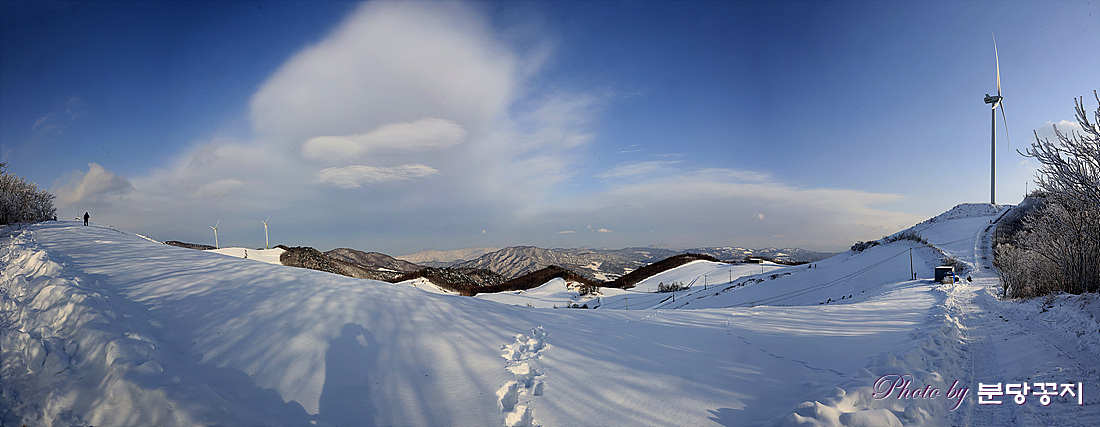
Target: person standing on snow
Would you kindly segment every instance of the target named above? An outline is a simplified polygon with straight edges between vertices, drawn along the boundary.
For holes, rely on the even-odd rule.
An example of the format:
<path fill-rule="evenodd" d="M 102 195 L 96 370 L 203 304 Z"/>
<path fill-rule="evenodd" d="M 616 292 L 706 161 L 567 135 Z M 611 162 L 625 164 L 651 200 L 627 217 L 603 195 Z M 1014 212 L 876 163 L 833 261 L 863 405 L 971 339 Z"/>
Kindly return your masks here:
<path fill-rule="evenodd" d="M 84 226 L 88 226 L 88 224 L 90 216 L 88 212 L 87 211 L 84 215 Z"/>

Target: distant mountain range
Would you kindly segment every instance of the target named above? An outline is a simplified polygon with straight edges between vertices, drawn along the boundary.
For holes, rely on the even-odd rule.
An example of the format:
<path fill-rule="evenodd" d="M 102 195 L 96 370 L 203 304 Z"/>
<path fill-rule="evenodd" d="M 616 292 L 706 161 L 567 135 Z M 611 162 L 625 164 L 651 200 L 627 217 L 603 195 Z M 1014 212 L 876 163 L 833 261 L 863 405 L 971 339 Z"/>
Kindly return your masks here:
<path fill-rule="evenodd" d="M 422 269 L 424 267 L 415 263 L 400 259 L 376 252 L 365 252 L 354 249 L 346 248 L 338 248 L 323 253 L 331 258 L 358 265 L 362 267 L 374 270 L 392 271 L 398 275 Z"/>
<path fill-rule="evenodd" d="M 395 258 L 428 267 L 445 267 L 457 262 L 471 260 L 486 254 L 500 250 L 500 248 L 486 248 L 470 248 L 444 251 L 432 250 L 422 251 L 414 254 L 399 256 Z"/>
<path fill-rule="evenodd" d="M 781 248 L 750 249 L 734 247 L 723 247 L 680 249 L 646 248 L 640 247 L 611 250 L 603 249 L 547 249 L 530 246 L 517 246 L 496 250 L 468 260 L 458 259 L 448 263 L 429 258 L 424 252 L 401 257 L 406 260 L 419 259 L 425 264 L 441 267 L 474 268 L 490 270 L 510 279 L 554 265 L 574 271 L 589 278 L 602 281 L 613 280 L 638 268 L 675 255 L 686 253 L 706 254 L 723 261 L 741 261 L 748 257 L 765 258 L 788 263 L 801 263 L 818 261 L 834 254 L 816 252 L 795 248 Z M 481 249 L 475 250 L 450 251 L 452 256 L 463 251 L 476 252 Z"/>
<path fill-rule="evenodd" d="M 719 247 L 684 249 L 637 247 L 611 250 L 605 249 L 548 249 L 531 246 L 518 246 L 499 249 L 489 248 L 473 248 L 448 251 L 427 251 L 399 257 L 347 248 L 338 248 L 323 253 L 307 246 L 292 248 L 278 245 L 288 251 L 281 256 L 281 264 L 325 271 L 354 277 L 390 281 L 411 273 L 431 269 L 420 276 L 446 278 L 450 282 L 480 285 L 494 285 L 553 266 L 564 268 L 591 280 L 610 282 L 640 268 L 677 255 L 688 253 L 707 255 L 726 262 L 742 261 L 749 257 L 764 258 L 785 263 L 814 262 L 834 255 L 795 248 L 750 249 L 735 247 Z M 196 249 L 213 249 L 207 246 L 172 241 L 164 243 Z"/>

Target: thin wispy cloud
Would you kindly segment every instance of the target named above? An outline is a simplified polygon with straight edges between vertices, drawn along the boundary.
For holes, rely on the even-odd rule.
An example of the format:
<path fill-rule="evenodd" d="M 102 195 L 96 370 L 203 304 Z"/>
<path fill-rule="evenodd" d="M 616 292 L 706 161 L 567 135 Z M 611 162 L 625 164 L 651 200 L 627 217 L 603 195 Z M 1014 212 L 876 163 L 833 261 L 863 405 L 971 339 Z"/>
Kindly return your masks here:
<path fill-rule="evenodd" d="M 379 184 L 394 181 L 422 178 L 439 174 L 439 170 L 420 164 L 412 164 L 393 167 L 377 167 L 358 165 L 342 167 L 326 168 L 318 173 L 317 182 L 328 183 L 347 189 L 356 188 L 365 185 Z"/>
<path fill-rule="evenodd" d="M 85 103 L 81 98 L 75 96 L 71 96 L 66 99 L 64 107 L 57 112 L 48 112 L 33 123 L 32 130 L 41 134 L 46 134 L 54 136 L 58 136 L 66 132 L 69 128 L 77 119 L 85 114 L 87 107 Z"/>

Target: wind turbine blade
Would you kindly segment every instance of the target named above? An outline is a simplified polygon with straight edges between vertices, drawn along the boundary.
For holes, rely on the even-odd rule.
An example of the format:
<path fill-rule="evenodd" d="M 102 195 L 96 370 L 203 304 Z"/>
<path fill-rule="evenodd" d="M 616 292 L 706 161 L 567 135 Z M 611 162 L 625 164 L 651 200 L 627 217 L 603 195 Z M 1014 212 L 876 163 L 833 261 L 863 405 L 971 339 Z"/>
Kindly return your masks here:
<path fill-rule="evenodd" d="M 220 219 L 219 219 L 216 224 L 216 225 L 212 227 L 216 229 L 219 224 L 220 226 Z"/>
<path fill-rule="evenodd" d="M 995 40 L 995 36 L 993 36 L 993 39 L 995 51 L 996 68 L 997 78 L 997 95 L 1001 97 L 1001 85 L 999 69 L 999 55 L 997 49 Z"/>
<path fill-rule="evenodd" d="M 1006 152 L 1010 150 L 1009 135 L 1007 123 L 1007 120 L 1003 106 L 1003 101 L 999 102 L 1002 113 L 1002 117 L 1004 121 L 1005 127 Z"/>

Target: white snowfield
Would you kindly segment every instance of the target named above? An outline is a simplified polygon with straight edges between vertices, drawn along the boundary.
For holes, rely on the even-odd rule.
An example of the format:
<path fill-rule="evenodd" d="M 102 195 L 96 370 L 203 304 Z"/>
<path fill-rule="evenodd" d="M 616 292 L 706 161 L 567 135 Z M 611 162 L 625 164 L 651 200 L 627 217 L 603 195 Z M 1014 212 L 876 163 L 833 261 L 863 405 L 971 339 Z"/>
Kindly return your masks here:
<path fill-rule="evenodd" d="M 938 248 L 970 265 L 972 282 L 941 286 L 929 280 L 942 255 L 935 249 L 907 239 L 837 256 L 811 266 L 741 265 L 695 262 L 648 279 L 631 291 L 603 289 L 598 310 L 542 308 L 597 300 L 580 297 L 560 278 L 526 292 L 469 297 L 433 292 L 428 283 L 389 284 L 252 261 L 213 253 L 167 246 L 109 228 L 58 221 L 2 231 L 0 243 L 0 425 L 426 425 L 430 426 L 559 425 L 1100 425 L 1100 306 L 1095 295 L 1062 295 L 1050 301 L 1001 301 L 988 247 L 989 225 L 1005 208 L 968 203 L 913 228 Z M 1055 383 L 1058 393 L 1045 404 L 1032 393 L 1018 406 L 1011 395 L 1001 396 L 1002 405 L 978 405 L 978 384 L 1023 383 Z M 691 285 L 675 295 L 654 293 L 659 282 Z M 1072 384 L 1081 396 L 1064 393 L 1062 384 Z M 918 280 L 910 280 L 910 249 Z"/>
<path fill-rule="evenodd" d="M 235 247 L 224 248 L 209 250 L 208 252 L 216 253 L 244 259 L 250 259 L 277 265 L 282 265 L 280 259 L 285 250 L 280 248 L 262 249 L 251 249 Z"/>

